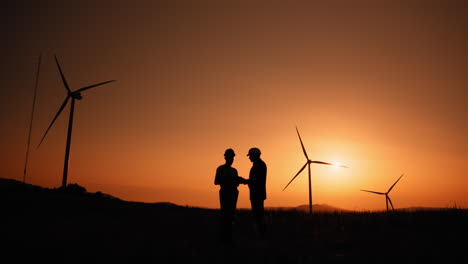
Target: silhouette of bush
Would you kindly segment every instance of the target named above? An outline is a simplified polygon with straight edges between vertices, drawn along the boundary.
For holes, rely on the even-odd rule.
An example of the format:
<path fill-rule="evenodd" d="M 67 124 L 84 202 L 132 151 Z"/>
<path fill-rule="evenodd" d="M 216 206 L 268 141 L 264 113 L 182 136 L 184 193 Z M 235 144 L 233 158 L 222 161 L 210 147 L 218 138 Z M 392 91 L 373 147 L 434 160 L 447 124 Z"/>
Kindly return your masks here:
<path fill-rule="evenodd" d="M 61 190 L 60 191 L 72 194 L 83 194 L 87 193 L 87 192 L 86 188 L 75 183 L 73 184 L 69 184 L 65 187 L 61 187 L 57 190 Z"/>

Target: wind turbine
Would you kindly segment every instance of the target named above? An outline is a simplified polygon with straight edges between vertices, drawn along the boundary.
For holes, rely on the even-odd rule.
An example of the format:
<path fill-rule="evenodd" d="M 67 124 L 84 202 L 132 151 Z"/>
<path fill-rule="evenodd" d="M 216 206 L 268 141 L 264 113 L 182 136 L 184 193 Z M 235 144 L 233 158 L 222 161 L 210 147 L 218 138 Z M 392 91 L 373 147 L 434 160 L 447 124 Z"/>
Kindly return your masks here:
<path fill-rule="evenodd" d="M 69 155 L 71 142 L 71 138 L 73 122 L 74 108 L 75 104 L 75 100 L 82 100 L 81 92 L 102 85 L 115 81 L 115 80 L 108 81 L 88 86 L 72 91 L 71 90 L 66 80 L 59 63 L 57 58 L 55 55 L 55 60 L 61 76 L 64 85 L 67 92 L 67 95 L 63 103 L 47 129 L 38 146 L 39 147 L 42 143 L 46 136 L 48 132 L 70 99 L 71 99 L 70 114 L 69 113 L 68 129 L 66 145 L 64 164 L 62 184 L 62 187 L 66 187 L 67 183 L 68 167 Z"/>
<path fill-rule="evenodd" d="M 380 192 L 371 191 L 367 190 L 362 190 L 361 188 L 361 191 L 373 193 L 381 195 L 385 195 L 386 199 L 386 207 L 387 213 L 389 209 L 388 205 L 389 201 L 393 211 L 394 209 L 394 207 L 392 202 L 388 194 L 390 193 L 390 192 L 397 183 L 403 176 L 405 174 L 402 174 L 388 190 L 388 191 L 384 193 Z"/>
<path fill-rule="evenodd" d="M 307 165 L 308 167 L 308 174 L 309 194 L 309 213 L 312 214 L 312 195 L 311 176 L 311 172 L 310 165 L 313 163 L 317 164 L 330 165 L 334 165 L 334 164 L 326 162 L 320 161 L 316 161 L 310 160 L 306 151 L 300 135 L 297 126 L 296 129 L 302 148 L 304 154 L 306 159 L 307 159 L 306 163 L 304 165 L 298 172 L 290 181 L 284 188 L 283 191 L 287 188 L 296 177 L 304 170 Z M 343 165 L 339 165 L 339 167 L 348 168 L 348 167 Z"/>

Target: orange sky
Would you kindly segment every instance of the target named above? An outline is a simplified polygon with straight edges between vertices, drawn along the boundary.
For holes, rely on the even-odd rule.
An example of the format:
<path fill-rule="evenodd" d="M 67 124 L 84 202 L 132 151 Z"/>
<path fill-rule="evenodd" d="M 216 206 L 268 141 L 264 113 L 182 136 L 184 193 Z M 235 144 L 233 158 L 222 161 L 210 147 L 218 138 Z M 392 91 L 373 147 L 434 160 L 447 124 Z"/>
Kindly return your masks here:
<path fill-rule="evenodd" d="M 223 151 L 232 147 L 237 154 L 234 164 L 241 176 L 247 177 L 251 164 L 245 155 L 250 147 L 260 147 L 268 167 L 266 206 L 295 206 L 308 203 L 306 173 L 302 174 L 282 193 L 283 188 L 305 162 L 295 130 L 298 126 L 311 159 L 347 164 L 351 169 L 338 169 L 321 165 L 312 165 L 313 201 L 350 209 L 385 209 L 384 197 L 358 191 L 362 189 L 385 191 L 402 173 L 406 173 L 390 195 L 395 206 L 468 207 L 468 179 L 467 72 L 467 6 L 453 1 L 388 1 L 385 5 L 377 1 L 304 1 L 293 4 L 276 1 L 228 4 L 215 1 L 144 1 L 82 1 L 72 4 L 30 1 L 30 5 L 14 2 L 2 10 L 3 54 L 0 84 L 1 156 L 0 176 L 21 180 L 23 168 L 37 59 L 41 52 L 43 57 L 27 182 L 47 187 L 58 187 L 61 183 L 68 114 L 67 107 L 38 150 L 36 146 L 66 95 L 52 55 L 57 54 L 72 90 L 111 79 L 118 81 L 83 93 L 83 100 L 76 103 L 68 183 L 78 183 L 91 191 L 101 191 L 128 200 L 150 202 L 167 201 L 179 204 L 218 208 L 217 187 L 213 185 L 215 168 L 223 162 Z M 241 185 L 238 207 L 249 207 L 247 187 Z"/>

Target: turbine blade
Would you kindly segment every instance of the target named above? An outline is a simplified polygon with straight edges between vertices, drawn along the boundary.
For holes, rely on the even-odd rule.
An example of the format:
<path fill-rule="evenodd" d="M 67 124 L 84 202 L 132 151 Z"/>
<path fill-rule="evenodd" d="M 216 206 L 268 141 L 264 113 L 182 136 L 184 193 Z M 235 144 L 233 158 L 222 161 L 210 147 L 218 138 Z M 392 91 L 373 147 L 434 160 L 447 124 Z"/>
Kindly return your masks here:
<path fill-rule="evenodd" d="M 326 165 L 332 165 L 334 164 L 326 162 L 320 161 L 311 161 L 311 163 L 321 164 Z"/>
<path fill-rule="evenodd" d="M 115 80 L 112 80 L 108 81 L 92 85 L 81 88 L 74 92 L 81 92 L 94 87 L 106 84 L 112 82 L 116 81 Z"/>
<path fill-rule="evenodd" d="M 309 159 L 309 158 L 307 154 L 304 146 L 300 135 L 298 129 L 296 125 L 296 130 L 299 138 L 300 140 L 301 145 L 305 156 L 307 159 L 308 161 Z"/>
<path fill-rule="evenodd" d="M 373 193 L 383 195 L 385 195 L 385 193 L 372 191 L 366 190 L 362 190 L 361 188 L 361 191 Z"/>
<path fill-rule="evenodd" d="M 71 91 L 67 82 L 65 78 L 59 63 L 56 55 L 55 57 L 56 63 L 58 67 L 62 80 L 66 89 L 67 89 L 68 93 L 71 93 Z"/>
<path fill-rule="evenodd" d="M 26 154 L 24 170 L 23 171 L 23 182 L 25 183 L 26 176 L 27 172 L 28 161 L 29 157 L 29 153 L 31 137 L 33 125 L 34 113 L 36 101 L 38 86 L 39 76 L 41 64 L 42 56 L 42 54 L 40 54 L 38 64 L 38 68 L 37 68 L 35 85 L 33 99 L 31 114 L 31 117 L 29 125 L 29 130 L 28 137 Z"/>
<path fill-rule="evenodd" d="M 48 132 L 56 120 L 57 118 L 60 114 L 66 105 L 70 97 L 68 95 L 59 109 L 57 113 L 51 123 L 47 129 L 38 146 L 39 147 L 45 138 Z"/>
<path fill-rule="evenodd" d="M 283 191 L 291 184 L 289 183 L 293 183 L 292 182 L 305 168 L 308 164 L 309 163 L 305 163 L 305 164 L 297 173 L 284 188 Z"/>
<path fill-rule="evenodd" d="M 335 164 L 321 161 L 311 161 L 311 163 L 321 164 L 326 165 L 337 165 Z M 350 168 L 347 166 L 343 165 L 339 165 L 339 167 L 346 168 Z"/>
<path fill-rule="evenodd" d="M 389 201 L 392 208 L 393 211 L 394 209 L 394 207 L 392 202 L 389 196 L 387 196 L 388 201 Z"/>
<path fill-rule="evenodd" d="M 390 192 L 397 183 L 403 176 L 405 174 L 402 174 L 397 180 L 389 189 L 387 192 L 388 194 Z"/>

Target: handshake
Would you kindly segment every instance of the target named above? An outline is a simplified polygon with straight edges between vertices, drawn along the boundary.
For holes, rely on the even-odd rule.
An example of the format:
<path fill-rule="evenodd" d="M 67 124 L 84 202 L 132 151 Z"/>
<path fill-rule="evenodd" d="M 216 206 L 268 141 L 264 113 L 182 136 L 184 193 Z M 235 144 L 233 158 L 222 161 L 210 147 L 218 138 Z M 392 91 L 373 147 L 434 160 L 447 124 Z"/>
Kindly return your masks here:
<path fill-rule="evenodd" d="M 238 176 L 238 180 L 240 184 L 248 184 L 249 182 L 249 180 L 242 177 Z"/>

